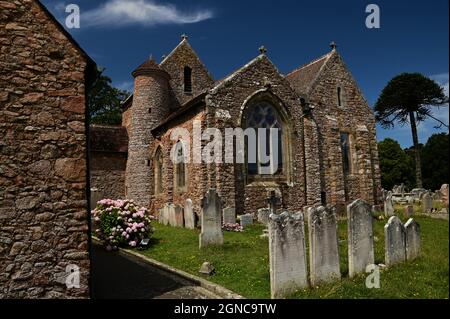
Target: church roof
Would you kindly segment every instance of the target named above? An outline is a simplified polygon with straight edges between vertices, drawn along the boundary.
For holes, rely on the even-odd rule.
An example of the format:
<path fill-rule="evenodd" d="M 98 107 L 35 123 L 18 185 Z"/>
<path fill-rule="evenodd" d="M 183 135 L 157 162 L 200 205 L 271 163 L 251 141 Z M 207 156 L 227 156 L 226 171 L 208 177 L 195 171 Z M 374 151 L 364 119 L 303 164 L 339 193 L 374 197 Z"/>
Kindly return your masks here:
<path fill-rule="evenodd" d="M 90 126 L 90 151 L 103 152 L 109 152 L 128 153 L 128 136 L 126 128 L 121 126 L 117 126 L 99 125 L 94 124 Z"/>
<path fill-rule="evenodd" d="M 314 83 L 316 79 L 322 70 L 324 66 L 334 51 L 332 51 L 296 69 L 285 76 L 286 78 L 291 84 L 298 94 L 304 95 L 302 94 L 308 94 Z"/>
<path fill-rule="evenodd" d="M 168 73 L 162 69 L 161 69 L 152 56 L 136 68 L 132 73 L 133 77 L 135 77 L 139 75 L 146 74 L 150 72 L 157 72 L 167 77 L 169 77 Z"/>

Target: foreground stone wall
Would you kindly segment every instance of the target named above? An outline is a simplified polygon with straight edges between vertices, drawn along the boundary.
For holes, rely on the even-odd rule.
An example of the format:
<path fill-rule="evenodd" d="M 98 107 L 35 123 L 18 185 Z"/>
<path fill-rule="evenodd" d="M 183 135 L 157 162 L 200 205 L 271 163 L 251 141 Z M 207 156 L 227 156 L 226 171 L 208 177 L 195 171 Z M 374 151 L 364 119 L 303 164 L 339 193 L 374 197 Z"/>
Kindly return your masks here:
<path fill-rule="evenodd" d="M 1 49 L 0 72 L 0 298 L 32 298 L 89 297 L 88 281 L 90 265 L 88 251 L 88 222 L 86 192 L 86 174 L 85 85 L 85 73 L 89 60 L 68 37 L 37 1 L 18 0 L 14 1 L 0 1 L 0 39 Z M 65 283 L 66 267 L 73 264 L 80 268 L 80 288 L 67 288 Z"/>

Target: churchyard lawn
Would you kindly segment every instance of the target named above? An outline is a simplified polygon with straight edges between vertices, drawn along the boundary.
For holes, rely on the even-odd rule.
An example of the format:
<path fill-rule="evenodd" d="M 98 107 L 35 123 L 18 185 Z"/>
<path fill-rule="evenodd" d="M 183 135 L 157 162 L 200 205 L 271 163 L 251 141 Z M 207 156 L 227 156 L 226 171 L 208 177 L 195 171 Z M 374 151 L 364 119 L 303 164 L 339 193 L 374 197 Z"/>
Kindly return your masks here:
<path fill-rule="evenodd" d="M 243 233 L 233 232 L 224 232 L 224 246 L 209 247 L 199 250 L 199 230 L 192 230 L 167 226 L 155 223 L 155 230 L 150 246 L 147 250 L 138 252 L 174 267 L 195 275 L 199 276 L 198 271 L 204 261 L 210 261 L 216 270 L 215 274 L 206 279 L 212 281 L 248 298 L 270 298 L 269 261 L 268 238 L 260 238 L 264 227 L 260 225 L 248 226 Z M 380 278 L 380 288 L 367 289 L 365 285 L 366 274 L 352 279 L 348 279 L 347 230 L 346 221 L 339 221 L 339 234 L 340 266 L 343 277 L 341 281 L 299 291 L 291 298 L 449 298 L 449 237 L 448 221 L 419 216 L 413 217 L 420 224 L 422 248 L 421 257 L 415 260 L 398 265 L 386 271 L 381 269 Z M 384 237 L 383 228 L 387 220 L 374 220 L 375 252 L 375 264 L 384 263 Z M 404 224 L 407 220 L 398 214 Z M 305 224 L 305 230 L 307 235 L 307 228 Z"/>

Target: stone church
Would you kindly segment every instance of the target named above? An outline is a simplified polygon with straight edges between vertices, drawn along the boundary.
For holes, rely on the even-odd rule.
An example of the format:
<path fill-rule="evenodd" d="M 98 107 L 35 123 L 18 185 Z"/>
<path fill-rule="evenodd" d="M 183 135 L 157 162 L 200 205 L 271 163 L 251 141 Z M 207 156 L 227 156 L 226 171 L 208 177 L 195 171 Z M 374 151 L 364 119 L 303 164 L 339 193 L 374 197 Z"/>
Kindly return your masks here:
<path fill-rule="evenodd" d="M 276 194 L 279 198 L 279 207 L 293 211 L 317 204 L 335 205 L 343 213 L 346 204 L 358 198 L 377 204 L 379 200 L 380 178 L 374 115 L 333 43 L 329 52 L 285 75 L 281 74 L 267 56 L 264 47 L 260 48 L 260 54 L 240 68 L 221 80 L 214 80 L 189 43 L 185 35 L 180 42 L 158 65 L 151 57 L 132 72 L 134 79 L 134 94 L 124 102 L 123 124 L 129 137 L 125 176 L 125 196 L 147 207 L 155 215 L 167 203 L 183 206 L 187 198 L 192 199 L 196 213 L 200 212 L 201 200 L 209 188 L 216 188 L 223 202 L 223 207 L 234 207 L 237 214 L 256 213 L 257 209 L 267 206 L 267 195 Z M 175 144 L 177 155 L 195 154 L 209 141 L 202 141 L 200 147 L 191 141 L 173 140 L 170 135 L 174 129 L 181 127 L 192 133 L 194 122 L 201 123 L 201 129 L 216 128 L 223 132 L 228 128 L 278 128 L 280 132 L 278 142 L 279 162 L 274 174 L 260 174 L 261 163 L 206 163 L 198 162 L 174 163 L 171 159 L 171 151 Z"/>

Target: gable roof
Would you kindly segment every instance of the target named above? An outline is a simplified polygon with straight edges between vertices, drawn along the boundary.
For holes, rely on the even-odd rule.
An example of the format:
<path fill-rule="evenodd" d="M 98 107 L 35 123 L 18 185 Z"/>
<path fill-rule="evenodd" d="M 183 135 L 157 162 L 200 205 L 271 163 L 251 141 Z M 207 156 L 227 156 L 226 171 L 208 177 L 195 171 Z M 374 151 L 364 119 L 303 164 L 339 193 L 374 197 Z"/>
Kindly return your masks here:
<path fill-rule="evenodd" d="M 333 49 L 332 51 L 304 65 L 289 73 L 285 77 L 291 84 L 297 93 L 301 95 L 304 95 L 309 93 L 319 75 L 324 68 L 326 63 L 335 51 Z"/>
<path fill-rule="evenodd" d="M 46 6 L 41 3 L 40 0 L 34 0 L 34 1 L 40 8 L 45 14 L 53 23 L 56 27 L 68 40 L 76 49 L 83 57 L 86 61 L 88 65 L 87 66 L 88 74 L 96 69 L 96 64 L 94 60 L 88 55 L 74 39 L 72 36 L 59 22 L 51 13 L 46 7 Z"/>

